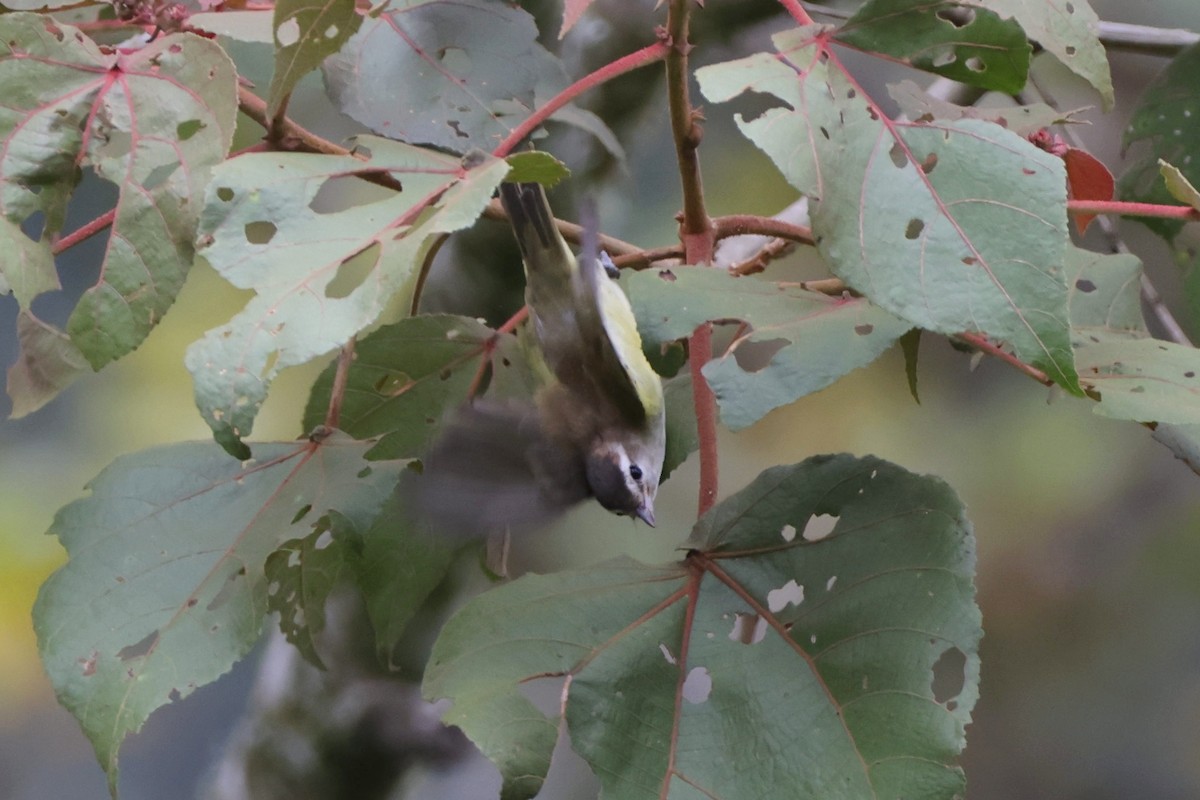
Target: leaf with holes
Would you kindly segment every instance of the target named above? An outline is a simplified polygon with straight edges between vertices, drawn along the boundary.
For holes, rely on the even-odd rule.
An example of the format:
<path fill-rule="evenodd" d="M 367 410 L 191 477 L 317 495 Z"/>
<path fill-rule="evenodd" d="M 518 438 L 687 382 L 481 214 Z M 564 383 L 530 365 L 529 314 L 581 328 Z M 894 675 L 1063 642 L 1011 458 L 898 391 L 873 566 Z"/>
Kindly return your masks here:
<path fill-rule="evenodd" d="M 1111 110 L 1114 102 L 1114 91 L 1106 52 L 1098 36 L 1099 18 L 1087 0 L 958 0 L 963 4 L 978 9 L 985 8 L 1005 18 L 1011 18 L 1018 22 L 1029 37 L 1054 56 L 1071 71 L 1086 81 L 1100 94 L 1104 110 Z"/>
<path fill-rule="evenodd" d="M 667 270 L 647 270 L 626 278 L 640 329 L 650 346 L 689 336 L 697 326 L 707 321 L 735 320 L 745 323 L 747 330 L 736 335 L 725 354 L 706 363 L 703 371 L 720 405 L 722 422 L 735 431 L 750 426 L 772 410 L 825 387 L 846 374 L 873 361 L 912 326 L 861 298 L 836 298 L 789 285 L 730 275 L 726 271 L 703 267 L 680 267 Z"/>
<path fill-rule="evenodd" d="M 539 105 L 567 86 L 568 78 L 561 62 L 537 42 L 538 32 L 532 16 L 517 6 L 481 0 L 435 0 L 394 5 L 375 18 L 369 18 L 339 53 L 326 61 L 323 68 L 329 93 L 340 110 L 378 134 L 415 144 L 428 144 L 461 153 L 477 148 L 490 151 Z"/>
<path fill-rule="evenodd" d="M 357 12 L 354 0 L 278 0 L 274 6 L 273 23 L 275 50 L 274 71 L 268 94 L 268 114 L 273 117 L 301 79 L 320 65 L 325 58 L 338 52 L 346 41 L 359 29 L 362 18 Z"/>
<path fill-rule="evenodd" d="M 67 203 L 85 165 L 117 187 L 118 197 L 109 228 L 99 282 L 84 293 L 66 324 L 73 344 L 95 370 L 135 349 L 173 303 L 192 261 L 195 226 L 210 168 L 224 158 L 232 140 L 236 114 L 236 78 L 232 63 L 216 43 L 190 34 L 167 35 L 135 51 L 103 50 L 76 29 L 41 16 L 17 13 L 0 16 L 0 85 L 6 97 L 0 128 L 5 157 L 0 165 L 0 212 L 4 222 L 5 278 L 27 312 L 35 295 L 58 288 L 50 244 L 62 231 Z M 41 223 L 41 241 L 30 239 L 17 228 L 36 219 Z M 55 367 L 31 365 L 33 370 L 50 371 Z M 25 352 L 21 358 L 36 360 L 39 355 Z"/>
<path fill-rule="evenodd" d="M 1049 126 L 1077 122 L 1073 117 L 1085 110 L 1062 111 L 1042 103 L 1033 103 L 1025 105 L 983 105 L 961 106 L 930 95 L 913 81 L 903 80 L 887 86 L 888 93 L 908 118 L 916 122 L 947 121 L 962 119 L 977 119 L 992 122 L 1006 128 L 1023 137 Z"/>
<path fill-rule="evenodd" d="M 835 40 L 866 51 L 880 53 L 901 59 L 915 67 L 968 84 L 1013 94 L 1024 88 L 1032 49 L 1020 24 L 978 3 L 966 3 L 951 0 L 868 0 L 834 35 Z"/>
<path fill-rule="evenodd" d="M 1062 161 L 995 124 L 970 119 L 922 124 L 891 121 L 855 87 L 810 32 L 799 30 L 777 34 L 774 42 L 785 59 L 745 60 L 701 69 L 701 87 L 713 100 L 724 100 L 746 90 L 774 94 L 791 106 L 758 118 L 747 134 L 769 154 L 796 188 L 814 195 L 813 230 L 820 253 L 833 271 L 879 306 L 921 328 L 947 334 L 979 332 L 1009 345 L 1019 358 L 1038 367 L 1074 394 L 1080 392 L 1072 360 L 1062 262 L 1067 239 L 1065 176 Z"/>
<path fill-rule="evenodd" d="M 357 344 L 342 407 L 339 427 L 357 438 L 379 437 L 378 443 L 367 455 L 368 459 L 418 458 L 440 428 L 446 414 L 466 400 L 495 332 L 476 319 L 446 315 L 425 315 L 402 320 L 372 333 Z M 497 337 L 490 358 L 490 370 L 480 378 L 490 377 L 490 397 L 531 397 L 534 386 L 525 359 L 514 336 Z M 315 381 L 304 416 L 304 430 L 311 430 L 323 423 L 337 365 L 331 364 Z"/>
<path fill-rule="evenodd" d="M 681 563 L 656 568 L 625 559 L 579 571 L 520 578 L 469 603 L 442 629 L 425 675 L 425 695 L 454 702 L 444 719 L 460 727 L 502 770 L 507 798 L 531 797 L 541 786 L 557 736 L 558 721 L 540 714 L 520 691 L 523 684 L 537 678 L 564 677 L 563 712 L 573 748 L 590 763 L 607 796 L 626 798 L 694 797 L 918 797 L 929 800 L 962 796 L 964 780 L 957 762 L 978 690 L 980 615 L 973 598 L 974 541 L 960 502 L 941 480 L 911 474 L 883 460 L 839 455 L 773 468 L 701 518 L 693 534 L 694 551 Z M 752 764 L 754 769 L 729 769 L 730 764 Z"/>
<path fill-rule="evenodd" d="M 280 629 L 287 640 L 294 645 L 304 658 L 319 669 L 326 669 L 317 649 L 317 640 L 325 628 L 325 605 L 331 592 L 349 579 L 352 560 L 362 544 L 354 522 L 333 510 L 317 520 L 305 537 L 288 540 L 267 557 L 264 569 L 267 582 L 266 600 L 268 613 L 278 613 Z"/>
<path fill-rule="evenodd" d="M 1192 185 L 1200 185 L 1200 160 L 1197 156 L 1195 142 L 1200 139 L 1200 95 L 1195 78 L 1200 70 L 1200 43 L 1181 51 L 1142 93 L 1123 137 L 1125 148 L 1136 147 L 1134 156 L 1118 182 L 1118 192 L 1122 200 L 1173 205 L 1175 200 L 1162 179 L 1158 161 L 1163 160 L 1175 166 Z M 1183 228 L 1183 221 L 1136 216 L 1135 219 L 1168 240 L 1173 240 Z"/>
<path fill-rule="evenodd" d="M 1200 351 L 1194 348 L 1150 338 L 1141 314 L 1140 287 L 1141 263 L 1132 255 L 1103 255 L 1072 248 L 1068 255 L 1068 268 L 1074 277 L 1071 307 L 1074 343 L 1081 384 L 1100 395 L 1095 413 L 1117 418 L 1182 425 L 1200 425 Z"/>
<path fill-rule="evenodd" d="M 201 253 L 229 282 L 257 293 L 232 321 L 211 331 L 189 348 L 185 361 L 195 380 L 197 404 L 222 446 L 241 458 L 249 451 L 240 439 L 247 433 L 277 371 L 328 352 L 376 321 L 393 296 L 411 291 L 420 264 L 437 237 L 472 224 L 509 168 L 503 160 L 486 158 L 466 164 L 454 157 L 367 136 L 356 142 L 371 152 L 370 158 L 300 154 L 248 154 L 226 162 L 214 172 L 200 226 Z M 383 175 L 402 183 L 403 191 L 376 190 L 355 178 Z"/>
<path fill-rule="evenodd" d="M 210 444 L 188 443 L 157 448 L 118 459 L 90 482 L 91 495 L 60 509 L 50 529 L 67 549 L 69 560 L 42 585 L 33 613 L 42 660 L 61 703 L 77 717 L 116 789 L 118 748 L 126 735 L 139 729 L 152 711 L 216 679 L 248 652 L 258 638 L 267 606 L 266 558 L 287 540 L 305 537 L 332 507 L 361 528 L 369 524 L 395 483 L 399 466 L 362 460 L 370 444 L 332 438 L 320 444 L 304 443 L 259 444 L 260 461 L 241 464 Z"/>

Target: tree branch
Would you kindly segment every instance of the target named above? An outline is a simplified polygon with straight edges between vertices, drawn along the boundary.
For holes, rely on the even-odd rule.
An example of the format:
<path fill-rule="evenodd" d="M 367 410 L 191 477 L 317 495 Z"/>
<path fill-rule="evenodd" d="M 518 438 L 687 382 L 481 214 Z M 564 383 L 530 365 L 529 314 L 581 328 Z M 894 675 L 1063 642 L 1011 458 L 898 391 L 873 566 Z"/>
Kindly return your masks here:
<path fill-rule="evenodd" d="M 1083 200 L 1067 200 L 1067 210 L 1074 213 L 1109 214 L 1183 220 L 1184 221 L 1200 221 L 1200 211 L 1189 206 L 1181 206 L 1135 202 Z"/>
<path fill-rule="evenodd" d="M 108 211 L 77 229 L 55 241 L 51 247 L 51 254 L 56 256 L 112 225 L 115 219 L 115 208 Z"/>

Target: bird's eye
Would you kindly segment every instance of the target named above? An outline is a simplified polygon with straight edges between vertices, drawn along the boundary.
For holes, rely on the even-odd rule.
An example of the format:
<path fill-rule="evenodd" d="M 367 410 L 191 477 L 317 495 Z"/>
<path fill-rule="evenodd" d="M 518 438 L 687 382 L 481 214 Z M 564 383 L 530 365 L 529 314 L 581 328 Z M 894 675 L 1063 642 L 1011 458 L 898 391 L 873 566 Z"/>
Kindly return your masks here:
<path fill-rule="evenodd" d="M 635 480 L 641 480 L 643 476 L 643 471 L 638 465 L 634 464 L 629 467 L 629 473 L 631 477 Z"/>

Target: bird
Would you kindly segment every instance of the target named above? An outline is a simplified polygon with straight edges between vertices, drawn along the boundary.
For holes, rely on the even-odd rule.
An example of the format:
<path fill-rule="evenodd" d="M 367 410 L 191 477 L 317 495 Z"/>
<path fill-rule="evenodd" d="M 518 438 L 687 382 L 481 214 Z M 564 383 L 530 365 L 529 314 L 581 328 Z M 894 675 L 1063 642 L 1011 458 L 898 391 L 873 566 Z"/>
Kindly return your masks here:
<path fill-rule="evenodd" d="M 418 514 L 439 530 L 461 537 L 538 528 L 590 497 L 609 511 L 655 526 L 654 504 L 665 455 L 665 404 L 661 379 L 647 360 L 630 302 L 592 245 L 577 259 L 559 231 L 541 183 L 504 183 L 499 186 L 500 201 L 509 219 L 524 262 L 529 318 L 524 336 L 533 369 L 543 382 L 531 403 L 474 399 L 452 413 L 423 459 L 414 499 Z"/>

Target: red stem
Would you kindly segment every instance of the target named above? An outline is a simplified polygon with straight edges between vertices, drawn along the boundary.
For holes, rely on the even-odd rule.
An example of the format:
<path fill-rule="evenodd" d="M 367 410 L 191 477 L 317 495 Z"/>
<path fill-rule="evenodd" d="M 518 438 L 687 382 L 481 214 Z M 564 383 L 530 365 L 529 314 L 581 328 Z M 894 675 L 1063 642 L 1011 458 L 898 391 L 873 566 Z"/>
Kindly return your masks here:
<path fill-rule="evenodd" d="M 546 121 L 553 113 L 594 87 L 635 69 L 660 61 L 665 58 L 670 49 L 664 42 L 658 41 L 653 44 L 610 63 L 576 81 L 534 112 L 511 132 L 492 152 L 495 157 L 504 158 L 531 133 Z"/>
<path fill-rule="evenodd" d="M 715 397 L 702 372 L 704 365 L 711 359 L 712 343 L 712 323 L 704 323 L 695 330 L 689 341 L 689 363 L 693 386 L 693 397 L 697 421 L 700 463 L 700 486 L 698 506 L 698 515 L 704 515 L 715 503 L 719 484 L 718 455 L 716 431 L 717 411 Z"/>
<path fill-rule="evenodd" d="M 1181 206 L 1132 202 L 1084 200 L 1068 200 L 1067 210 L 1073 213 L 1114 214 L 1187 220 L 1192 221 L 1200 220 L 1200 211 L 1189 206 Z"/>
<path fill-rule="evenodd" d="M 808 25 L 813 24 L 813 20 L 798 0 L 780 0 L 780 4 L 800 25 Z"/>
<path fill-rule="evenodd" d="M 115 219 L 115 209 L 111 209 L 88 223 L 56 241 L 51 248 L 52 255 L 58 255 L 112 225 Z"/>
<path fill-rule="evenodd" d="M 1022 361 L 993 343 L 981 334 L 961 333 L 957 338 L 1009 364 L 1033 379 L 1047 386 L 1052 386 L 1053 382 L 1044 372 Z"/>

